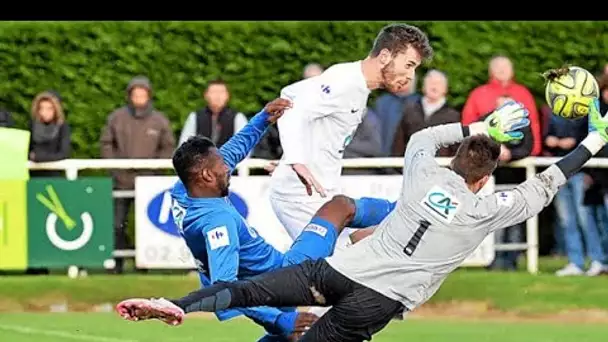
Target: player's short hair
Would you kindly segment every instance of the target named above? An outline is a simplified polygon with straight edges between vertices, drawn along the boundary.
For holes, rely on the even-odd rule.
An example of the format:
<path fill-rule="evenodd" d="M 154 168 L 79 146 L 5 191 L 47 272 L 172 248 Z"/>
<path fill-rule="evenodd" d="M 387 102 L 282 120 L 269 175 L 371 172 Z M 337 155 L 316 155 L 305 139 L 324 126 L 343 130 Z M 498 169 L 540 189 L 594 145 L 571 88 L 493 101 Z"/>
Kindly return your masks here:
<path fill-rule="evenodd" d="M 214 143 L 209 139 L 203 136 L 195 136 L 191 137 L 178 147 L 175 151 L 172 158 L 172 163 L 176 173 L 186 188 L 190 188 L 190 183 L 194 174 L 198 173 L 201 169 L 205 167 L 205 162 L 210 153 L 211 149 L 216 147 Z"/>
<path fill-rule="evenodd" d="M 426 34 L 421 30 L 414 26 L 401 23 L 394 23 L 386 26 L 380 31 L 375 40 L 372 48 L 370 52 L 370 57 L 376 57 L 383 49 L 387 49 L 391 52 L 393 56 L 401 52 L 404 52 L 410 46 L 417 50 L 423 60 L 430 60 L 434 54 L 433 49 Z"/>
<path fill-rule="evenodd" d="M 466 138 L 462 141 L 451 163 L 451 168 L 454 172 L 463 177 L 466 183 L 471 184 L 477 182 L 485 176 L 490 175 L 496 169 L 501 150 L 501 146 L 489 137 L 484 135 L 477 135 Z"/>

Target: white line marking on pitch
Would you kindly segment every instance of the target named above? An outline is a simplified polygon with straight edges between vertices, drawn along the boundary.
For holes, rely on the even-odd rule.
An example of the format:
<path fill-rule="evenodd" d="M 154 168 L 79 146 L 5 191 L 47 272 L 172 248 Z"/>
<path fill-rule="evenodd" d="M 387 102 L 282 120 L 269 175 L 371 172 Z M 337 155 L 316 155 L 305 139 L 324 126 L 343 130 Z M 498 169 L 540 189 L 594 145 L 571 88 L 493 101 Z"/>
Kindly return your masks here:
<path fill-rule="evenodd" d="M 0 325 L 0 330 L 11 331 L 24 334 L 35 335 L 41 335 L 57 337 L 88 341 L 109 342 L 138 342 L 137 340 L 106 337 L 101 336 L 84 334 L 74 333 L 52 330 L 46 330 L 34 329 L 21 326 L 7 325 Z"/>

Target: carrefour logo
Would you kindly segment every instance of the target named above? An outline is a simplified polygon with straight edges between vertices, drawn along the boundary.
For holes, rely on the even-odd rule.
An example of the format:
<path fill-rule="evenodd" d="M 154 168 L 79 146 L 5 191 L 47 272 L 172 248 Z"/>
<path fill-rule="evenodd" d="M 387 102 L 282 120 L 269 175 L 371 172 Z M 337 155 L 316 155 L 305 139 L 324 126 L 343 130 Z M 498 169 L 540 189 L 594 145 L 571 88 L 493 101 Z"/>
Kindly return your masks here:
<path fill-rule="evenodd" d="M 150 222 L 158 229 L 172 236 L 181 237 L 171 214 L 171 207 L 172 201 L 170 193 L 170 189 L 168 189 L 155 195 L 149 203 L 147 209 L 147 215 Z M 234 192 L 230 192 L 229 199 L 232 204 L 242 217 L 247 218 L 249 212 L 248 207 L 244 199 Z"/>

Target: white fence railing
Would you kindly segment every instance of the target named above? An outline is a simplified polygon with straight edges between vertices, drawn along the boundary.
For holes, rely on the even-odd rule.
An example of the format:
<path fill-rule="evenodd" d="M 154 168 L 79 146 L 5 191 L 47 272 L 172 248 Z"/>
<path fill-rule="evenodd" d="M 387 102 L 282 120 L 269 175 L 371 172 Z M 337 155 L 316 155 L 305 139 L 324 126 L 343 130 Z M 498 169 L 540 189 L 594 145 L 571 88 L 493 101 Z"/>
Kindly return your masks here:
<path fill-rule="evenodd" d="M 63 161 L 40 163 L 30 163 L 30 169 L 39 170 L 65 170 L 67 179 L 76 179 L 80 170 L 119 169 L 172 169 L 171 159 L 69 159 Z M 526 223 L 526 243 L 517 243 L 496 245 L 496 250 L 525 250 L 527 255 L 527 270 L 535 275 L 538 271 L 539 244 L 538 237 L 538 216 L 529 219 Z M 403 158 L 360 158 L 355 159 L 343 159 L 343 168 L 385 168 L 390 167 L 401 168 L 403 164 Z M 503 166 L 510 168 L 526 168 L 526 178 L 530 178 L 535 175 L 537 167 L 547 167 L 557 162 L 560 158 L 531 157 Z M 257 159 L 246 159 L 237 166 L 239 177 L 245 177 L 250 174 L 249 170 L 263 168 L 269 160 Z M 608 168 L 608 158 L 593 158 L 584 167 Z M 134 197 L 134 191 L 114 191 L 114 197 Z M 115 251 L 115 256 L 120 257 L 133 256 L 135 251 Z M 449 165 L 451 158 L 435 158 L 440 165 Z"/>

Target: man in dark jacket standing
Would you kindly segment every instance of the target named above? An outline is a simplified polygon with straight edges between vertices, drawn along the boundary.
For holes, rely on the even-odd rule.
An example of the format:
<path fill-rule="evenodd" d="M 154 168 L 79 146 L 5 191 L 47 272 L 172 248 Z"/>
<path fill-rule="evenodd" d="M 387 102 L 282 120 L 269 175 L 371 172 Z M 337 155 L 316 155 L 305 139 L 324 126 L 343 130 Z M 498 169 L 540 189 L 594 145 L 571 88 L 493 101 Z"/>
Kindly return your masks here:
<path fill-rule="evenodd" d="M 403 110 L 404 113 L 396 130 L 392 147 L 392 155 L 398 157 L 402 157 L 404 153 L 410 138 L 413 134 L 428 127 L 457 122 L 460 122 L 460 113 L 449 105 L 447 101 L 448 89 L 448 78 L 444 73 L 438 70 L 430 70 L 425 76 L 423 82 L 423 96 L 416 100 L 411 100 L 406 103 Z M 454 156 L 458 146 L 455 145 L 448 148 L 443 148 L 438 151 L 437 156 L 444 157 Z"/>
<path fill-rule="evenodd" d="M 207 137 L 219 148 L 246 125 L 248 120 L 244 114 L 233 109 L 228 105 L 230 98 L 230 92 L 226 83 L 221 80 L 212 80 L 209 84 L 204 94 L 206 106 L 189 114 L 184 124 L 178 144 L 180 145 L 187 140 L 190 136 L 201 135 Z"/>
<path fill-rule="evenodd" d="M 164 114 L 153 107 L 152 98 L 152 87 L 150 81 L 145 76 L 137 76 L 130 81 L 127 87 L 127 105 L 116 110 L 110 114 L 101 136 L 101 158 L 118 159 L 161 159 L 170 158 L 175 148 L 175 139 L 168 120 Z M 122 249 L 127 248 L 126 221 L 128 213 L 133 202 L 133 198 L 116 198 L 115 203 L 115 249 Z M 154 171 L 146 170 L 117 170 L 112 172 L 115 189 L 128 190 L 134 189 L 135 177 L 139 175 L 153 175 Z M 117 259 L 116 264 L 116 271 L 121 274 L 123 270 L 123 259 Z"/>

